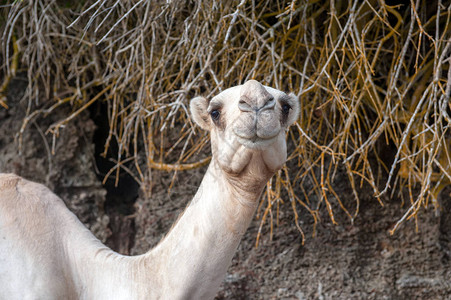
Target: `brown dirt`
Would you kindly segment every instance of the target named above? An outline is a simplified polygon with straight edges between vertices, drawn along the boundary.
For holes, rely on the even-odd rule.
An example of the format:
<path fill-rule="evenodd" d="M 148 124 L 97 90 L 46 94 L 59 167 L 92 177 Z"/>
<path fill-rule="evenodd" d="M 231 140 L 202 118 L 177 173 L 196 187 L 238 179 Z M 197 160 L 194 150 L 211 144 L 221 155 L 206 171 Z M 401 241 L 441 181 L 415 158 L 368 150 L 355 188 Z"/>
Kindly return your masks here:
<path fill-rule="evenodd" d="M 407 222 L 391 237 L 389 231 L 405 210 L 399 199 L 387 200 L 383 208 L 371 195 L 369 191 L 361 191 L 368 196 L 361 198 L 360 213 L 353 224 L 337 211 L 336 219 L 340 220 L 340 226 L 333 225 L 325 210 L 316 232 L 316 237 L 311 236 L 313 225 L 311 217 L 307 214 L 302 215 L 302 225 L 308 235 L 305 245 L 301 245 L 301 236 L 293 224 L 293 215 L 290 208 L 282 210 L 279 222 L 271 241 L 268 226 L 264 226 L 264 234 L 257 249 L 255 243 L 260 221 L 255 219 L 244 237 L 216 299 L 451 299 L 451 264 L 450 260 L 451 234 L 451 188 L 442 193 L 443 210 L 437 214 L 433 209 L 420 215 L 418 222 L 419 232 L 415 232 L 415 222 Z M 194 194 L 203 174 L 200 170 L 180 174 L 172 191 L 168 194 L 165 189 L 171 178 L 170 174 L 157 173 L 154 193 L 151 199 L 137 201 L 139 209 L 136 221 L 138 229 L 133 253 L 139 254 L 156 244 L 169 229 L 172 223 Z M 352 195 L 348 189 L 348 203 L 353 201 Z M 342 198 L 346 198 L 346 189 L 343 190 Z"/>

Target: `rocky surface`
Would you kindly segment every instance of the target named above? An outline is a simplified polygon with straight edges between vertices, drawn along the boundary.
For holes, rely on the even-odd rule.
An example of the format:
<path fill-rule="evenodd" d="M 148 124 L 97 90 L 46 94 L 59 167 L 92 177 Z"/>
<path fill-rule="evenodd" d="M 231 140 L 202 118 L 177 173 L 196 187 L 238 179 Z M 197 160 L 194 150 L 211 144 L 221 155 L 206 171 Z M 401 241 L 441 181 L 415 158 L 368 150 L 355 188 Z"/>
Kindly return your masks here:
<path fill-rule="evenodd" d="M 104 210 L 106 192 L 96 174 L 95 169 L 93 136 L 96 127 L 88 114 L 81 114 L 74 122 L 69 122 L 65 128 L 61 130 L 58 138 L 53 141 L 51 134 L 45 134 L 46 129 L 68 113 L 64 109 L 55 111 L 45 117 L 33 119 L 28 123 L 21 138 L 19 133 L 25 119 L 28 102 L 22 99 L 23 93 L 27 85 L 25 77 L 17 76 L 9 85 L 7 101 L 9 109 L 0 108 L 0 172 L 13 172 L 26 178 L 46 185 L 63 199 L 68 206 L 91 231 L 104 243 L 111 234 L 108 224 L 109 219 Z"/>

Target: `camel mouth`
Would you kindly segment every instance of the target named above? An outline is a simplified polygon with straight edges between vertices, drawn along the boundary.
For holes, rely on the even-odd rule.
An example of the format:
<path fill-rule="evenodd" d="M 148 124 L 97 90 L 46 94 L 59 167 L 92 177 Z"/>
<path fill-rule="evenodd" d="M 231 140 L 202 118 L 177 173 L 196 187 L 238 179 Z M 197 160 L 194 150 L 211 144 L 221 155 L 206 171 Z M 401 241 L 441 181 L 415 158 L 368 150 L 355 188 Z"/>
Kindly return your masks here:
<path fill-rule="evenodd" d="M 279 135 L 282 129 L 276 118 L 271 114 L 266 115 L 264 111 L 262 114 L 264 117 L 257 118 L 257 116 L 251 119 L 244 117 L 239 118 L 232 128 L 232 132 L 235 136 L 239 143 L 247 148 L 252 149 L 263 150 L 267 147 L 274 143 Z"/>
<path fill-rule="evenodd" d="M 249 149 L 256 150 L 263 150 L 273 144 L 277 139 L 278 134 L 270 137 L 260 137 L 256 135 L 254 137 L 250 138 L 244 137 L 237 135 L 236 135 L 238 142 L 245 147 Z"/>

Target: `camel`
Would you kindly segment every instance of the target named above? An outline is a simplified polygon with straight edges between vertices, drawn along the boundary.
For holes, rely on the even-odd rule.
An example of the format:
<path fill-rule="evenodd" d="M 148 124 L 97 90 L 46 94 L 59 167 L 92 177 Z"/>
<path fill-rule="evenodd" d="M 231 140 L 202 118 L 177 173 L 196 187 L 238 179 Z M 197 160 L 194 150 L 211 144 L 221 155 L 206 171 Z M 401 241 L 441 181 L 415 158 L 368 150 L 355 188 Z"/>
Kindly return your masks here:
<path fill-rule="evenodd" d="M 251 80 L 241 85 L 226 89 L 211 99 L 197 97 L 190 101 L 191 117 L 197 125 L 210 132 L 212 158 L 205 175 L 195 196 L 167 234 L 156 246 L 146 253 L 138 256 L 125 256 L 115 252 L 104 245 L 68 210 L 63 201 L 43 185 L 28 181 L 14 174 L 0 174 L 0 299 L 212 299 L 217 292 L 240 241 L 251 221 L 266 183 L 284 164 L 287 158 L 286 129 L 298 119 L 299 105 L 297 97 Z"/>

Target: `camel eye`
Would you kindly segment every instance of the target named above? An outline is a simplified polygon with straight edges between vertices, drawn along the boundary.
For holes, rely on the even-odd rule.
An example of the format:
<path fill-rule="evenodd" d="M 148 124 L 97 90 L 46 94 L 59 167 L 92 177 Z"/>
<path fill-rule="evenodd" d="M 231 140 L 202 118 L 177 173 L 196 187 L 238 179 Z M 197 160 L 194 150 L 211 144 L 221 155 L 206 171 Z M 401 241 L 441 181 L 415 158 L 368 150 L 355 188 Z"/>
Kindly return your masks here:
<path fill-rule="evenodd" d="M 290 109 L 291 109 L 291 106 L 289 104 L 285 103 L 283 104 L 282 105 L 282 110 L 283 114 L 288 114 Z"/>
<path fill-rule="evenodd" d="M 213 121 L 218 121 L 220 116 L 220 112 L 217 110 L 212 110 L 210 114 Z"/>

